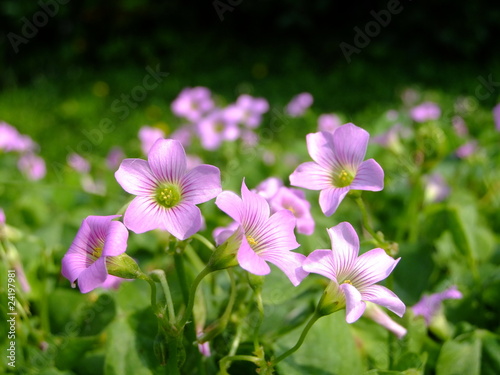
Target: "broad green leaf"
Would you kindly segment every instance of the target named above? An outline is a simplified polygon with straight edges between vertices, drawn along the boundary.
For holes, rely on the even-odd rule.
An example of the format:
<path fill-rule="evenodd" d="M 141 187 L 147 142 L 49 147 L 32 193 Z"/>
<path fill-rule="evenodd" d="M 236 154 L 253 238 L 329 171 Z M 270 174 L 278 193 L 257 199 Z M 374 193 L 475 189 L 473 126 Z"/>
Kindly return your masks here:
<path fill-rule="evenodd" d="M 331 315 L 320 318 L 311 329 L 303 344 L 299 350 L 278 364 L 278 369 L 281 373 L 289 375 L 301 375 L 305 374 L 318 375 L 349 375 L 362 373 L 362 362 L 349 326 L 345 320 L 345 315 L 344 310 Z M 275 353 L 278 355 L 293 346 L 301 333 L 301 329 L 297 329 L 278 340 L 275 345 Z"/>
<path fill-rule="evenodd" d="M 436 375 L 461 375 L 465 374 L 470 375 L 480 375 L 481 361 L 481 342 L 479 338 L 472 336 L 462 340 L 451 340 L 444 343 L 439 356 L 436 368 Z"/>

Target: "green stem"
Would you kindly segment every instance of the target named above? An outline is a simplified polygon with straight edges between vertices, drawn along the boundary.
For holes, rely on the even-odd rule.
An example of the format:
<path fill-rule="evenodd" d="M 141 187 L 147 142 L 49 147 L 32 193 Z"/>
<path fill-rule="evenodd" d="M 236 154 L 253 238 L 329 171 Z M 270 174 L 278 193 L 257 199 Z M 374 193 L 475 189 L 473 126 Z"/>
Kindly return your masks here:
<path fill-rule="evenodd" d="M 168 344 L 169 352 L 169 357 L 166 364 L 166 374 L 171 375 L 180 375 L 180 374 L 178 366 L 178 343 L 177 338 L 170 338 L 170 340 Z"/>
<path fill-rule="evenodd" d="M 190 289 L 189 296 L 186 309 L 182 317 L 179 321 L 177 325 L 178 329 L 182 329 L 187 322 L 191 316 L 194 304 L 196 291 L 202 279 L 210 273 L 213 272 L 211 268 L 207 266 L 199 273 L 193 282 Z"/>
<path fill-rule="evenodd" d="M 255 292 L 257 307 L 259 314 L 258 320 L 255 327 L 254 332 L 254 350 L 256 351 L 258 350 L 260 346 L 259 339 L 259 333 L 264 317 L 264 309 L 262 299 L 262 295 L 260 290 L 259 290 Z"/>
<path fill-rule="evenodd" d="M 168 317 L 169 321 L 171 324 L 175 324 L 175 311 L 173 302 L 171 294 L 165 273 L 163 270 L 155 270 L 151 272 L 151 273 L 157 276 L 160 281 L 166 300 Z"/>
<path fill-rule="evenodd" d="M 147 281 L 150 286 L 151 290 L 151 297 L 150 295 L 152 309 L 157 315 L 158 309 L 156 297 L 156 285 L 152 278 L 147 275 L 142 273 L 137 277 L 140 279 Z"/>
<path fill-rule="evenodd" d="M 184 261 L 182 256 L 183 255 L 176 252 L 174 255 L 174 259 L 176 271 L 177 272 L 180 284 L 182 296 L 183 296 L 184 303 L 187 304 L 189 299 L 189 293 L 187 284 L 187 280 L 184 265 Z"/>
<path fill-rule="evenodd" d="M 295 346 L 288 350 L 284 353 L 271 362 L 271 366 L 270 367 L 275 365 L 299 349 L 303 343 L 306 336 L 309 331 L 314 324 L 322 315 L 321 315 L 316 312 L 311 316 L 311 318 L 310 319 L 304 328 Z"/>
<path fill-rule="evenodd" d="M 371 226 L 368 213 L 362 197 L 356 197 L 355 200 L 362 214 L 362 220 L 364 228 L 367 230 L 377 243 L 378 245 L 382 245 L 385 243 L 384 242 Z"/>
<path fill-rule="evenodd" d="M 207 239 L 203 236 L 197 233 L 190 236 L 195 239 L 196 239 L 201 242 L 208 248 L 212 251 L 215 251 L 216 247 Z"/>

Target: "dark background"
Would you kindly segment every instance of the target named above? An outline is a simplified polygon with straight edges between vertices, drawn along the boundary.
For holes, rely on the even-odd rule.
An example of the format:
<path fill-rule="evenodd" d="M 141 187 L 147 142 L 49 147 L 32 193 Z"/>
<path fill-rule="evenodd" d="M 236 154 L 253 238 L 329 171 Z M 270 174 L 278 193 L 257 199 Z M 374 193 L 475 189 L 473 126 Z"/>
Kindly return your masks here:
<path fill-rule="evenodd" d="M 500 7 L 484 0 L 465 2 L 447 0 L 438 2 L 400 1 L 402 12 L 391 15 L 391 20 L 366 46 L 350 56 L 351 62 L 347 62 L 339 46 L 343 42 L 355 46 L 355 26 L 363 30 L 373 18 L 371 11 L 379 12 L 388 9 L 389 1 L 368 1 L 346 2 L 322 0 L 230 1 L 174 1 L 130 0 L 126 1 L 70 0 L 64 5 L 54 0 L 29 1 L 3 0 L 0 6 L 1 44 L 0 68 L 3 72 L 0 85 L 4 89 L 30 84 L 40 76 L 72 86 L 91 77 L 125 80 L 129 72 L 158 64 L 172 75 L 172 96 L 184 86 L 205 85 L 223 94 L 234 93 L 235 87 L 242 82 L 252 84 L 254 93 L 272 98 L 304 91 L 312 91 L 320 108 L 334 101 L 342 108 L 352 110 L 372 97 L 390 100 L 396 91 L 407 85 L 420 85 L 425 88 L 438 88 L 458 93 L 470 93 L 477 84 L 477 77 L 494 73 L 499 61 Z M 10 32 L 22 36 L 22 29 L 26 19 L 33 22 L 34 15 L 42 9 L 40 3 L 47 4 L 52 10 L 57 3 L 58 10 L 34 36 L 15 53 L 8 36 Z M 119 70 L 121 78 L 112 78 Z M 224 4 L 231 9 L 223 12 Z M 222 21 L 215 7 L 222 13 Z"/>

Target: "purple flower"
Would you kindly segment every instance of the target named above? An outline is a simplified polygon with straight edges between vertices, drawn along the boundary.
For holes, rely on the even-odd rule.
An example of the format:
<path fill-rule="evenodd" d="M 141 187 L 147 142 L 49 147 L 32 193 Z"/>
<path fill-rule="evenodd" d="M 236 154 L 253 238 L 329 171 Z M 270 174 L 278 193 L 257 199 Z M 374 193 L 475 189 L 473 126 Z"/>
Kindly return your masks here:
<path fill-rule="evenodd" d="M 141 148 L 144 155 L 148 155 L 151 148 L 155 143 L 158 139 L 162 139 L 165 137 L 165 133 L 161 129 L 153 127 L 148 126 L 144 126 L 140 128 L 138 135 L 141 143 Z"/>
<path fill-rule="evenodd" d="M 125 157 L 125 155 L 121 147 L 117 146 L 114 146 L 109 152 L 106 158 L 106 164 L 109 170 L 115 171 L 119 166 L 121 162 Z"/>
<path fill-rule="evenodd" d="M 18 132 L 16 128 L 4 122 L 0 122 L 0 151 L 2 150 L 6 152 L 33 152 L 38 147 L 29 136 L 23 135 Z"/>
<path fill-rule="evenodd" d="M 456 156 L 459 158 L 463 159 L 467 158 L 476 152 L 478 148 L 478 145 L 476 140 L 472 140 L 464 144 L 458 148 L 455 152 Z"/>
<path fill-rule="evenodd" d="M 239 227 L 239 224 L 234 221 L 225 227 L 217 227 L 213 230 L 212 235 L 215 241 L 217 247 L 223 243 L 228 240 L 230 236 L 234 234 Z"/>
<path fill-rule="evenodd" d="M 194 126 L 191 124 L 187 124 L 180 127 L 173 132 L 171 133 L 169 138 L 172 139 L 179 141 L 184 147 L 188 147 L 191 143 L 191 140 L 193 136 L 194 130 Z"/>
<path fill-rule="evenodd" d="M 112 289 L 117 290 L 122 283 L 128 280 L 123 278 L 111 275 L 108 274 L 107 278 L 106 279 L 100 287 L 104 289 Z"/>
<path fill-rule="evenodd" d="M 107 264 L 107 257 L 112 256 L 117 256 L 125 252 L 127 246 L 128 232 L 124 225 L 118 221 L 112 221 L 121 215 L 113 215 L 111 216 L 89 216 L 83 220 L 82 224 L 72 244 L 62 260 L 62 275 L 66 277 L 73 285 L 77 279 L 81 293 L 86 293 L 98 287 L 102 286 L 108 277 Z"/>
<path fill-rule="evenodd" d="M 241 226 L 237 229 L 242 233 L 239 237 L 240 242 L 236 257 L 241 267 L 251 273 L 258 275 L 265 275 L 270 273 L 270 268 L 266 261 L 272 263 L 282 270 L 294 286 L 298 285 L 307 274 L 301 267 L 302 262 L 306 257 L 302 254 L 289 251 L 300 246 L 296 241 L 294 233 L 295 219 L 291 212 L 287 210 L 281 210 L 270 216 L 270 207 L 264 198 L 250 191 L 249 191 L 243 180 L 241 191 L 241 198 L 232 192 L 224 191 L 216 198 L 216 205 Z"/>
<path fill-rule="evenodd" d="M 117 180 L 124 190 L 131 194 L 137 195 L 127 208 L 124 218 L 125 225 L 135 233 L 141 233 L 155 229 L 166 230 L 178 239 L 183 240 L 200 230 L 202 222 L 201 212 L 196 205 L 207 201 L 217 196 L 221 190 L 220 170 L 212 165 L 200 165 L 188 171 L 186 155 L 182 146 L 178 141 L 167 139 L 160 139 L 153 146 L 148 155 L 148 160 L 136 159 L 124 159 L 115 175 Z"/>
<path fill-rule="evenodd" d="M 46 167 L 44 159 L 30 152 L 25 154 L 21 155 L 18 161 L 18 168 L 21 172 L 25 174 L 28 179 L 33 180 L 39 180 L 46 176 Z"/>
<path fill-rule="evenodd" d="M 0 228 L 4 226 L 5 226 L 6 221 L 6 217 L 3 209 L 1 207 L 0 209 Z"/>
<path fill-rule="evenodd" d="M 239 135 L 239 129 L 236 121 L 229 119 L 224 110 L 216 109 L 199 121 L 197 127 L 202 146 L 207 150 L 214 150 L 220 147 L 223 141 L 233 141 L 237 139 Z"/>
<path fill-rule="evenodd" d="M 420 123 L 425 122 L 431 120 L 435 120 L 439 118 L 441 114 L 441 110 L 439 106 L 435 103 L 431 102 L 425 102 L 415 107 L 410 110 L 410 115 L 413 120 Z"/>
<path fill-rule="evenodd" d="M 266 99 L 262 98 L 255 98 L 246 94 L 238 96 L 236 103 L 227 107 L 227 118 L 233 121 L 247 126 L 250 128 L 256 128 L 261 122 L 262 118 L 262 114 L 266 113 L 269 109 L 269 105 Z"/>
<path fill-rule="evenodd" d="M 426 177 L 425 196 L 425 200 L 429 202 L 439 202 L 445 199 L 449 196 L 450 192 L 450 187 L 439 173 L 435 173 Z"/>
<path fill-rule="evenodd" d="M 314 232 L 315 224 L 310 212 L 310 203 L 306 200 L 304 192 L 300 190 L 286 187 L 281 187 L 278 191 L 269 201 L 272 212 L 278 212 L 279 210 L 286 209 L 292 212 L 296 219 L 296 224 L 297 232 L 306 235 L 310 235 Z"/>
<path fill-rule="evenodd" d="M 331 113 L 333 114 L 323 114 L 319 116 L 318 121 L 318 131 L 331 132 L 332 132 L 342 125 L 342 123 L 338 115 Z"/>
<path fill-rule="evenodd" d="M 495 125 L 496 130 L 500 132 L 500 103 L 493 108 L 493 114 Z"/>
<path fill-rule="evenodd" d="M 293 97 L 286 107 L 286 113 L 292 117 L 298 117 L 304 114 L 307 109 L 313 104 L 313 98 L 311 94 L 306 92 L 303 92 Z"/>
<path fill-rule="evenodd" d="M 172 103 L 171 107 L 172 111 L 176 116 L 185 118 L 192 122 L 196 122 L 200 120 L 202 116 L 214 108 L 214 103 L 211 97 L 211 93 L 209 89 L 204 87 L 199 87 L 189 88 L 190 87 L 183 89 L 176 99 Z"/>
<path fill-rule="evenodd" d="M 70 167 L 76 171 L 80 173 L 89 173 L 90 171 L 90 163 L 84 158 L 80 155 L 76 153 L 73 152 L 67 156 L 67 161 Z"/>
<path fill-rule="evenodd" d="M 363 161 L 367 148 L 369 137 L 369 133 L 353 124 L 349 123 L 340 127 L 332 133 L 328 132 L 311 133 L 307 135 L 307 145 L 309 153 L 314 162 L 307 162 L 299 165 L 290 176 L 291 185 L 313 190 L 321 190 L 319 201 L 321 209 L 326 216 L 331 216 L 337 209 L 340 203 L 350 190 L 360 190 L 379 191 L 383 189 L 384 183 L 384 172 L 378 163 L 373 159 Z"/>
<path fill-rule="evenodd" d="M 462 299 L 462 293 L 458 290 L 456 286 L 451 286 L 451 287 L 442 292 L 432 294 L 427 296 L 423 296 L 419 302 L 411 308 L 416 316 L 423 316 L 425 319 L 427 325 L 429 325 L 433 317 L 438 313 L 442 306 L 442 301 L 449 299 Z"/>
<path fill-rule="evenodd" d="M 268 201 L 278 192 L 279 188 L 283 186 L 283 184 L 282 180 L 276 177 L 269 177 L 261 182 L 253 191 L 262 196 Z"/>
<path fill-rule="evenodd" d="M 385 307 L 402 317 L 405 311 L 405 305 L 393 292 L 382 286 L 374 284 L 389 276 L 399 261 L 388 256 L 384 250 L 379 248 L 373 249 L 359 256 L 359 239 L 352 225 L 347 222 L 343 222 L 327 230 L 331 240 L 332 250 L 315 250 L 307 257 L 303 264 L 303 269 L 308 272 L 316 273 L 331 279 L 336 293 L 336 311 L 346 307 L 346 321 L 351 324 L 360 318 L 366 307 L 365 300 Z"/>

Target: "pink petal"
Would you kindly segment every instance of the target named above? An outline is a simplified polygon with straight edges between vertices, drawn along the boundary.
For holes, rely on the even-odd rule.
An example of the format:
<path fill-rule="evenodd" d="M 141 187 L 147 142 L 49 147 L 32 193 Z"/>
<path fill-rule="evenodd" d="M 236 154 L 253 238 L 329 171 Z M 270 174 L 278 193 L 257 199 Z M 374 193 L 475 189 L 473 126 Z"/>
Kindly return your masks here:
<path fill-rule="evenodd" d="M 364 300 L 372 302 L 387 308 L 399 316 L 402 317 L 405 312 L 406 307 L 399 297 L 390 290 L 383 286 L 379 285 L 372 285 L 362 289 L 362 295 Z"/>
<path fill-rule="evenodd" d="M 258 275 L 265 275 L 269 274 L 271 270 L 269 266 L 265 261 L 265 260 L 258 256 L 250 246 L 247 241 L 245 236 L 243 236 L 241 245 L 238 251 L 237 255 L 237 259 L 241 267 L 251 273 Z"/>
<path fill-rule="evenodd" d="M 182 183 L 182 196 L 184 200 L 196 204 L 203 203 L 217 196 L 222 191 L 221 184 L 220 171 L 217 167 L 209 165 L 201 165 L 194 168 L 186 174 Z"/>
<path fill-rule="evenodd" d="M 180 240 L 185 240 L 200 230 L 202 221 L 201 212 L 198 207 L 188 202 L 184 202 L 170 209 L 166 209 L 164 212 L 164 224 L 163 228 Z"/>
<path fill-rule="evenodd" d="M 108 275 L 105 262 L 105 257 L 100 257 L 89 267 L 84 270 L 80 274 L 78 278 L 78 284 L 79 288 L 82 293 L 86 293 L 102 285 L 106 279 Z"/>
<path fill-rule="evenodd" d="M 362 301 L 361 293 L 353 286 L 347 283 L 344 283 L 339 286 L 345 294 L 346 302 L 346 319 L 347 323 L 352 323 L 358 320 L 361 316 L 365 310 L 366 306 L 365 302 Z"/>
<path fill-rule="evenodd" d="M 265 221 L 265 224 L 260 226 L 254 230 L 246 230 L 245 233 L 252 236 L 259 244 L 256 250 L 258 252 L 263 251 L 278 252 L 282 253 L 300 246 L 297 242 L 293 232 L 295 225 L 295 218 L 291 212 L 287 210 L 280 210 Z"/>
<path fill-rule="evenodd" d="M 312 190 L 321 190 L 326 189 L 332 186 L 332 182 L 331 171 L 325 168 L 314 162 L 307 162 L 299 165 L 295 170 L 290 176 L 290 181 L 291 185 L 300 187 Z"/>
<path fill-rule="evenodd" d="M 157 184 L 155 177 L 154 177 L 147 161 L 140 159 L 124 159 L 121 163 L 119 168 L 115 173 L 115 178 L 125 191 L 131 194 L 138 195 L 144 195 L 148 194 L 153 190 L 154 190 Z"/>
<path fill-rule="evenodd" d="M 76 281 L 81 273 L 86 270 L 89 265 L 90 261 L 85 255 L 75 252 L 69 252 L 65 254 L 62 260 L 62 267 L 61 274 L 66 278 L 72 283 Z"/>
<path fill-rule="evenodd" d="M 315 133 L 311 133 L 306 136 L 307 145 L 308 151 L 312 159 L 321 166 L 326 169 L 331 169 L 336 163 L 336 158 L 335 153 L 332 133 L 328 132 L 319 132 Z"/>
<path fill-rule="evenodd" d="M 359 240 L 357 234 L 351 224 L 347 222 L 343 222 L 327 230 L 331 241 L 332 247 L 333 265 L 338 279 L 344 279 L 353 268 L 356 263 L 356 261 L 359 251 Z"/>
<path fill-rule="evenodd" d="M 357 258 L 353 271 L 354 276 L 351 280 L 357 287 L 360 290 L 364 290 L 364 287 L 374 284 L 388 277 L 395 267 L 401 258 L 395 259 L 387 255 L 383 249 L 378 248 L 368 251 Z"/>
<path fill-rule="evenodd" d="M 320 249 L 321 250 L 316 250 L 309 254 L 305 260 L 303 261 L 302 268 L 307 272 L 319 274 L 328 278 L 336 281 L 336 272 L 333 260 L 332 251 Z"/>
<path fill-rule="evenodd" d="M 379 191 L 383 189 L 384 185 L 384 174 L 383 170 L 379 164 L 373 159 L 368 159 L 360 164 L 355 177 L 350 186 L 351 189 L 358 190 Z"/>
<path fill-rule="evenodd" d="M 251 232 L 256 228 L 260 227 L 264 222 L 268 220 L 270 213 L 270 209 L 269 205 L 265 199 L 261 196 L 249 190 L 243 180 L 241 190 L 241 194 L 243 203 L 242 212 L 241 223 L 244 228 L 246 233 Z"/>
<path fill-rule="evenodd" d="M 365 156 L 369 139 L 369 133 L 363 129 L 351 123 L 348 123 L 336 129 L 333 134 L 333 149 L 335 153 L 335 160 L 343 166 L 348 167 L 353 170 L 356 170 L 363 160 Z"/>
<path fill-rule="evenodd" d="M 127 247 L 128 232 L 124 224 L 118 221 L 112 221 L 109 225 L 107 231 L 106 240 L 102 252 L 102 256 L 116 256 L 121 254 L 125 252 Z"/>
<path fill-rule="evenodd" d="M 224 191 L 218 195 L 216 199 L 215 203 L 217 207 L 228 215 L 234 220 L 238 223 L 242 223 L 243 209 L 243 203 L 240 197 L 234 193 L 229 191 Z"/>
<path fill-rule="evenodd" d="M 325 189 L 320 192 L 319 202 L 323 213 L 327 216 L 331 216 L 337 209 L 339 205 L 349 191 L 351 187 L 347 187 L 339 188 L 331 187 L 326 189 Z"/>
<path fill-rule="evenodd" d="M 282 252 L 273 252 L 265 251 L 259 254 L 260 257 L 272 263 L 282 270 L 292 283 L 295 286 L 299 285 L 300 283 L 308 274 L 302 267 L 302 262 L 306 259 L 305 255 L 298 253 L 290 251 Z"/>
<path fill-rule="evenodd" d="M 181 143 L 175 140 L 169 139 L 158 139 L 152 147 L 148 155 L 148 162 L 153 173 L 158 180 L 168 182 L 179 182 L 184 176 L 186 172 L 187 164 L 185 151 Z"/>
<path fill-rule="evenodd" d="M 165 209 L 156 203 L 151 197 L 138 196 L 132 200 L 127 209 L 124 216 L 124 223 L 127 228 L 136 233 L 143 233 L 151 230 L 163 228 L 164 212 Z"/>

